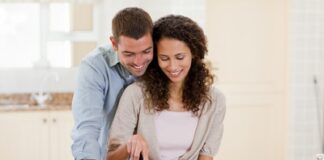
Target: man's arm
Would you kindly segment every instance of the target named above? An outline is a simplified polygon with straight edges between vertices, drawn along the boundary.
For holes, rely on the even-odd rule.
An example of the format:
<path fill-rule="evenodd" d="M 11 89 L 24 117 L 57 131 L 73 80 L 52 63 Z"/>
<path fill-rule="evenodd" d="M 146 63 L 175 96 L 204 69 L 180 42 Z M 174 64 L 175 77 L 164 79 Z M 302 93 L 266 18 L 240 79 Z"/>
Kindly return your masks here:
<path fill-rule="evenodd" d="M 105 120 L 104 117 L 103 104 L 104 106 L 104 95 L 103 91 L 104 85 L 104 80 L 103 75 L 92 66 L 84 61 L 80 66 L 78 75 L 77 80 L 77 84 L 73 99 L 72 108 L 74 119 L 75 125 L 72 134 L 73 143 L 72 146 L 72 151 L 74 156 L 76 160 L 83 159 L 100 159 L 100 146 L 98 140 L 100 133 L 102 127 Z"/>

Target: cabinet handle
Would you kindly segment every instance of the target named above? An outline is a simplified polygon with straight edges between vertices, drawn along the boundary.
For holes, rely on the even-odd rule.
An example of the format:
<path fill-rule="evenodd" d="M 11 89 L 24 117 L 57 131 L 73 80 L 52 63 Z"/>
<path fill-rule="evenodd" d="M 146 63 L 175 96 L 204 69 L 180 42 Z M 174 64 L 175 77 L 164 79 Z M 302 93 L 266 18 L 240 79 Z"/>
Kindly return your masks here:
<path fill-rule="evenodd" d="M 56 123 L 57 120 L 54 118 L 52 120 L 53 123 Z"/>
<path fill-rule="evenodd" d="M 43 118 L 43 123 L 47 123 L 47 119 L 45 118 Z"/>

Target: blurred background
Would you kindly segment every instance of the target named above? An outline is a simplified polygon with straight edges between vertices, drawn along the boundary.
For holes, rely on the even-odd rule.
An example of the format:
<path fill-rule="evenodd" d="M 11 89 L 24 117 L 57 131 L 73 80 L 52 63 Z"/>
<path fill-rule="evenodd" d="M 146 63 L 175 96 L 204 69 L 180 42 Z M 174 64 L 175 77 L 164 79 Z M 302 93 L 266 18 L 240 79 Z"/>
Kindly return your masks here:
<path fill-rule="evenodd" d="M 108 39 L 111 34 L 111 20 L 115 13 L 124 7 L 137 6 L 149 12 L 154 20 L 169 14 L 181 14 L 192 18 L 203 28 L 208 39 L 209 59 L 218 78 L 214 85 L 221 89 L 227 97 L 227 112 L 225 120 L 225 131 L 220 150 L 215 160 L 313 160 L 317 154 L 324 153 L 324 122 L 323 118 L 324 108 L 324 0 L 170 0 L 22 0 L 0 0 L 0 159 L 13 160 L 27 159 L 44 160 L 72 159 L 70 148 L 71 142 L 70 134 L 73 124 L 71 109 L 71 100 L 75 84 L 75 78 L 78 67 L 83 57 L 96 46 L 109 43 Z"/>

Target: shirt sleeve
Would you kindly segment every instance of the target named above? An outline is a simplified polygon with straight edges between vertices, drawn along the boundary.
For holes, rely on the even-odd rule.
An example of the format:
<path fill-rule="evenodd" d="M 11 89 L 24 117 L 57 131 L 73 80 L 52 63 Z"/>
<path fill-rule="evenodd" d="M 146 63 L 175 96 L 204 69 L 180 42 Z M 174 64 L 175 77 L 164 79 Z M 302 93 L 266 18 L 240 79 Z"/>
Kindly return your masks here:
<path fill-rule="evenodd" d="M 105 83 L 104 74 L 87 62 L 84 62 L 80 64 L 77 80 L 77 85 L 74 94 L 72 105 L 72 109 L 74 120 L 75 125 L 72 134 L 72 138 L 73 142 L 72 147 L 72 152 L 76 160 L 83 159 L 100 159 L 100 146 L 98 140 L 100 133 L 101 128 L 104 122 L 104 113 L 103 108 L 105 95 L 104 93 Z"/>
<path fill-rule="evenodd" d="M 113 151 L 118 148 L 119 145 L 124 144 L 126 143 L 129 138 L 133 135 L 136 129 L 138 119 L 139 107 L 141 99 L 139 98 L 141 98 L 138 93 L 139 93 L 140 88 L 139 87 L 133 84 L 126 88 L 121 97 L 118 106 L 111 128 L 108 143 L 108 152 Z"/>
<path fill-rule="evenodd" d="M 214 113 L 212 115 L 213 120 L 211 126 L 210 132 L 209 132 L 206 140 L 200 152 L 201 155 L 205 155 L 210 156 L 212 157 L 216 155 L 219 149 L 223 133 L 223 122 L 225 115 L 226 109 L 225 96 L 221 93 L 218 90 L 216 93 L 217 96 L 216 100 L 214 99 L 216 102 L 212 103 L 215 105 L 212 107 L 216 107 L 216 109 Z"/>

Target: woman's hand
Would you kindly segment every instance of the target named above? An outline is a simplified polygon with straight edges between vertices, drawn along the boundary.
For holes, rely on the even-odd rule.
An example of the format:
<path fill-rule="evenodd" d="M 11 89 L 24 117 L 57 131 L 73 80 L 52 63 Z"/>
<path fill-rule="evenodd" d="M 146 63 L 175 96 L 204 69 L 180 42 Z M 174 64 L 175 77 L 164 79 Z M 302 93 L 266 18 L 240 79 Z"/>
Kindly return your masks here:
<path fill-rule="evenodd" d="M 148 156 L 149 150 L 147 144 L 145 140 L 141 135 L 135 134 L 128 140 L 127 147 L 127 152 L 129 153 L 132 160 L 139 160 L 140 156 L 141 153 L 144 159 L 145 160 L 149 160 Z"/>

